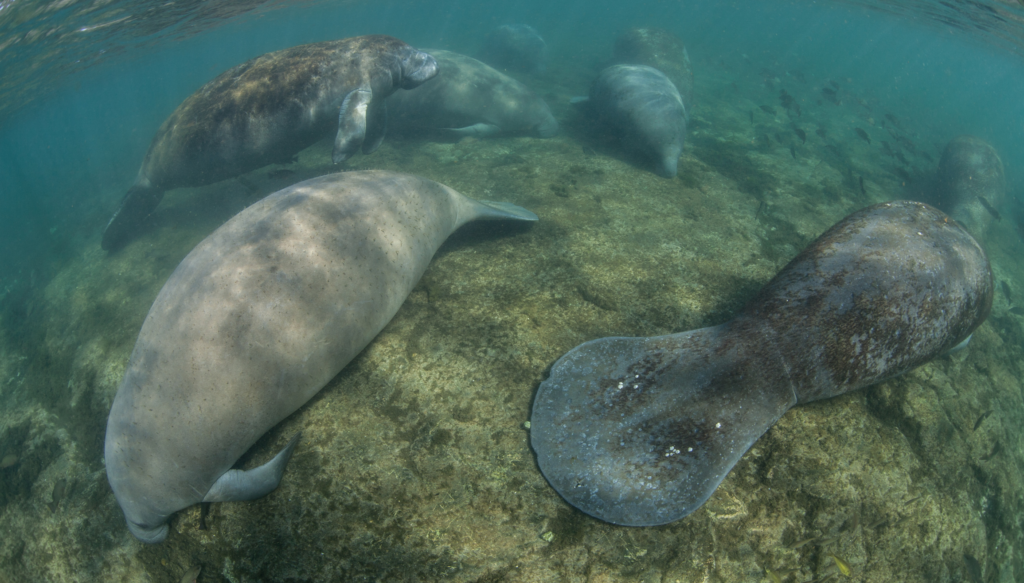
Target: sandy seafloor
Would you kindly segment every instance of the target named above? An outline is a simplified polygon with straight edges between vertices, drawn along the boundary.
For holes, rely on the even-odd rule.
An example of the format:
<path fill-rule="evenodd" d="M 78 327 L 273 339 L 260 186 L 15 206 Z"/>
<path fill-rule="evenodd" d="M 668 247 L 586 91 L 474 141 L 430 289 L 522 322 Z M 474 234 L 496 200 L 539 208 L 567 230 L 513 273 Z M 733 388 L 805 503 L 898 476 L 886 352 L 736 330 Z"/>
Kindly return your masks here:
<path fill-rule="evenodd" d="M 177 581 L 191 565 L 203 565 L 199 581 L 571 581 L 730 582 L 771 581 L 766 566 L 787 583 L 805 581 L 936 582 L 1024 580 L 1022 398 L 1024 319 L 1008 310 L 1024 303 L 1023 244 L 1011 220 L 996 221 L 985 240 L 997 283 L 994 308 L 965 351 L 946 356 L 888 383 L 791 410 L 754 445 L 705 505 L 683 520 L 656 528 L 611 526 L 569 507 L 543 479 L 530 449 L 527 422 L 534 393 L 554 360 L 579 343 L 602 336 L 666 334 L 724 322 L 807 243 L 845 215 L 872 203 L 905 197 L 897 163 L 879 147 L 887 135 L 884 101 L 839 78 L 838 105 L 821 99 L 827 80 L 762 69 L 737 55 L 706 60 L 693 50 L 697 101 L 677 179 L 660 179 L 569 106 L 568 98 L 586 92 L 604 54 L 552 63 L 544 74 L 519 77 L 547 99 L 563 127 L 553 140 L 519 137 L 441 142 L 390 134 L 379 152 L 351 160 L 347 169 L 391 169 L 430 177 L 475 198 L 515 202 L 542 217 L 536 225 L 470 225 L 449 239 L 391 324 L 314 399 L 267 434 L 240 462 L 247 468 L 267 460 L 299 429 L 304 435 L 279 489 L 260 501 L 212 505 L 206 530 L 198 530 L 199 506 L 175 514 L 166 543 L 144 546 L 130 535 L 103 473 L 102 444 L 107 413 L 149 305 L 182 256 L 223 221 L 261 197 L 298 180 L 334 171 L 328 141 L 302 152 L 286 177 L 268 178 L 273 166 L 209 187 L 169 191 L 154 218 L 156 230 L 111 257 L 99 249 L 98 236 L 52 280 L 4 303 L 0 323 L 0 459 L 0 581 Z M 933 172 L 946 139 L 939 128 L 916 128 L 910 112 L 895 112 L 901 134 L 918 144 L 906 172 Z M 795 116 L 777 102 L 781 87 L 798 99 L 803 115 Z M 839 576 L 833 553 L 853 567 L 851 577 Z M 984 572 L 972 573 L 964 554 L 976 558 Z M 856 136 L 857 126 L 872 136 L 872 145 Z M 792 130 L 794 123 L 808 135 L 804 144 Z M 55 500 L 54 488 L 63 479 L 64 494 Z"/>

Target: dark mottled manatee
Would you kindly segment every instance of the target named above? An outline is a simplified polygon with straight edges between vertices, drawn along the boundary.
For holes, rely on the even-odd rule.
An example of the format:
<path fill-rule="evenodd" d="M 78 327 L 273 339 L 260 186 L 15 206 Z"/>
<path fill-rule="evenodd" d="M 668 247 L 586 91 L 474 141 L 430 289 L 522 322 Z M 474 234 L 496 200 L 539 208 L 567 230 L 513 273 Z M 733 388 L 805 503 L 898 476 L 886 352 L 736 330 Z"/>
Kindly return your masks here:
<path fill-rule="evenodd" d="M 333 163 L 340 163 L 361 149 L 371 154 L 383 140 L 387 124 L 386 98 L 396 90 L 414 88 L 435 76 L 439 67 L 433 57 L 393 37 L 374 35 L 303 45 L 266 54 L 224 72 L 187 98 L 163 123 L 152 142 L 134 183 L 106 227 L 101 246 L 109 251 L 122 247 L 139 233 L 141 221 L 155 209 L 166 190 L 214 183 L 270 164 L 287 161 L 299 151 L 334 133 Z"/>
<path fill-rule="evenodd" d="M 555 363 L 548 379 L 541 384 L 533 406 L 531 438 L 541 470 L 554 488 L 571 504 L 589 514 L 612 523 L 639 526 L 663 524 L 681 518 L 701 506 L 751 445 L 793 405 L 842 394 L 897 376 L 964 343 L 990 312 L 993 288 L 988 260 L 982 248 L 961 226 L 936 209 L 921 203 L 901 201 L 877 205 L 855 213 L 837 223 L 788 264 L 734 319 L 722 325 L 661 337 L 597 339 L 574 348 Z"/>
<path fill-rule="evenodd" d="M 487 33 L 481 51 L 481 59 L 499 69 L 528 73 L 542 72 L 546 68 L 547 48 L 545 42 L 537 30 L 527 24 L 505 24 Z"/>
<path fill-rule="evenodd" d="M 994 219 L 998 216 L 1006 197 L 1006 186 L 1003 165 L 997 151 L 985 141 L 972 136 L 960 136 L 951 140 L 945 148 L 938 169 L 937 206 L 963 225 L 972 235 L 983 240 Z"/>
<path fill-rule="evenodd" d="M 676 176 L 678 161 L 684 143 L 688 120 L 687 108 L 675 86 L 664 73 L 646 65 L 614 65 L 603 70 L 592 86 L 586 104 L 599 118 L 616 132 L 627 149 L 654 162 L 656 173 L 667 178 Z"/>
<path fill-rule="evenodd" d="M 439 73 L 431 82 L 413 91 L 396 92 L 387 99 L 393 130 L 438 130 L 455 134 L 481 137 L 505 133 L 523 133 L 547 139 L 557 132 L 558 124 L 545 101 L 524 85 L 476 59 L 450 51 L 431 49 L 424 49 L 438 61 Z"/>
<path fill-rule="evenodd" d="M 393 317 L 445 239 L 463 223 L 483 219 L 537 220 L 536 215 L 512 204 L 476 202 L 445 186 L 423 178 L 381 171 L 333 174 L 302 182 L 273 194 L 236 215 L 199 244 L 174 271 L 158 295 L 143 324 L 108 419 L 104 454 L 108 479 L 133 534 L 145 542 L 160 542 L 166 535 L 170 515 L 197 502 L 251 500 L 276 488 L 297 438 L 265 466 L 246 471 L 230 469 L 261 435 L 304 404 L 357 355 Z"/>

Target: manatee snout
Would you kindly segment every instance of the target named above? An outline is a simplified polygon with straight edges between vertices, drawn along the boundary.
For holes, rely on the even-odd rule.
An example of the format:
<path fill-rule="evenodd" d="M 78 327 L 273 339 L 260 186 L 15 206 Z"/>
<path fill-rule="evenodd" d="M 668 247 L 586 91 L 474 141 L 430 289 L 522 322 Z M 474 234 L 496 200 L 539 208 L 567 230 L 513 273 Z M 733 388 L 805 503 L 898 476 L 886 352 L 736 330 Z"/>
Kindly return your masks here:
<path fill-rule="evenodd" d="M 540 138 L 549 138 L 553 136 L 557 133 L 559 126 L 557 121 L 549 111 L 547 117 L 540 122 L 535 129 Z"/>
<path fill-rule="evenodd" d="M 437 75 L 439 68 L 438 64 L 435 58 L 428 53 L 421 51 L 413 51 L 402 61 L 403 80 L 400 87 L 404 89 L 412 89 L 418 86 Z"/>

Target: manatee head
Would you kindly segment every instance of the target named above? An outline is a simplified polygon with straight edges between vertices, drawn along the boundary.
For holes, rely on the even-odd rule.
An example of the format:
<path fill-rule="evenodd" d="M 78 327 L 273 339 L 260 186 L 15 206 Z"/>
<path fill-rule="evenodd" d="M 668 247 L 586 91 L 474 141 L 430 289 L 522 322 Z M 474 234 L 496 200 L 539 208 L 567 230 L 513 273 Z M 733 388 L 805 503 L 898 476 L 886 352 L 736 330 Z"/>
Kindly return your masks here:
<path fill-rule="evenodd" d="M 548 110 L 547 115 L 534 127 L 540 138 L 549 138 L 556 134 L 559 126 L 558 123 Z"/>
<path fill-rule="evenodd" d="M 411 89 L 416 87 L 437 75 L 439 69 L 438 64 L 434 57 L 427 53 L 409 47 L 409 50 L 400 58 L 401 72 L 401 82 L 400 87 L 404 89 Z"/>
<path fill-rule="evenodd" d="M 166 538 L 169 528 L 166 522 L 153 526 L 146 524 L 141 524 L 128 519 L 127 524 L 130 532 L 137 538 L 144 543 L 153 544 L 160 543 Z"/>

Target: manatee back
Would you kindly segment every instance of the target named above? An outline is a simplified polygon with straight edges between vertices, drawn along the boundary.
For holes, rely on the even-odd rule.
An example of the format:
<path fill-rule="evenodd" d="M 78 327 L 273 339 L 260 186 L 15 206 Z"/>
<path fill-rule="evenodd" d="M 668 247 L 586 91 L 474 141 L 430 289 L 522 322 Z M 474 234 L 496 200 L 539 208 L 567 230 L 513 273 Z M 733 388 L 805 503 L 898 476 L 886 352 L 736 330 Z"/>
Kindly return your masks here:
<path fill-rule="evenodd" d="M 687 128 L 687 112 L 678 91 L 666 75 L 651 67 L 642 65 L 614 65 L 603 70 L 592 86 L 590 92 L 590 103 L 604 121 L 619 131 L 623 139 L 630 148 L 658 159 L 663 163 L 660 173 L 667 177 L 675 176 L 677 160 L 682 150 Z"/>
<path fill-rule="evenodd" d="M 958 346 L 984 321 L 991 308 L 993 285 L 988 259 L 980 245 L 960 225 L 933 207 L 918 202 L 898 201 L 868 207 L 837 223 L 789 263 L 744 309 L 743 314 L 763 321 L 778 334 L 780 351 L 789 365 L 800 403 L 830 397 L 893 378 Z"/>
<path fill-rule="evenodd" d="M 435 57 L 439 65 L 439 72 L 433 80 L 412 91 L 398 91 L 389 97 L 389 114 L 395 129 L 446 129 L 461 128 L 480 123 L 494 125 L 507 132 L 532 131 L 540 126 L 558 128 L 556 123 L 545 101 L 523 84 L 476 59 L 450 51 L 435 49 L 422 49 Z"/>
<path fill-rule="evenodd" d="M 471 201 L 447 187 L 422 178 L 372 170 L 330 175 L 295 184 L 245 209 L 199 244 L 179 265 L 157 297 L 143 325 L 109 417 L 106 447 L 108 478 L 127 516 L 133 512 L 166 515 L 201 500 L 212 484 L 268 429 L 297 409 L 342 369 L 391 319 L 426 268 L 434 252 L 457 226 L 489 212 L 506 219 L 512 214 Z"/>

